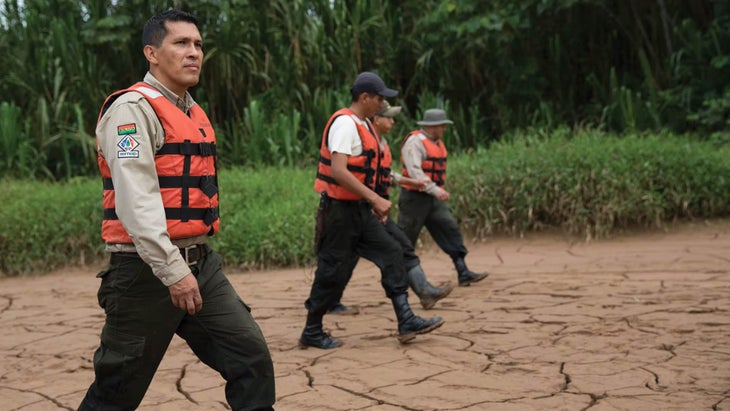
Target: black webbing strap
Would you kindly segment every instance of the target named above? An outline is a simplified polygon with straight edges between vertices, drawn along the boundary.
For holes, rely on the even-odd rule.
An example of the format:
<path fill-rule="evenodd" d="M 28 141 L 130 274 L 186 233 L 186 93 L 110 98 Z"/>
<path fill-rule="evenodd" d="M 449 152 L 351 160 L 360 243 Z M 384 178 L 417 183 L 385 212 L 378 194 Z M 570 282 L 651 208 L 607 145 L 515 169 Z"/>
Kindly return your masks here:
<path fill-rule="evenodd" d="M 183 177 L 181 181 L 182 184 L 181 189 L 181 206 L 183 210 L 189 209 L 189 182 L 191 162 L 191 154 L 185 154 L 183 162 Z M 185 140 L 182 147 L 183 151 L 186 153 L 190 152 L 193 145 L 189 140 Z M 183 222 L 187 222 L 189 219 L 187 213 L 183 212 L 180 219 Z"/>
<path fill-rule="evenodd" d="M 317 173 L 316 176 L 316 178 L 324 181 L 330 184 L 339 185 L 334 179 L 334 178 L 325 175 L 321 173 Z"/>
<path fill-rule="evenodd" d="M 217 176 L 190 176 L 186 177 L 176 176 L 160 176 L 158 177 L 160 188 L 179 188 L 183 187 L 183 179 L 187 180 L 185 185 L 189 187 L 195 187 L 199 188 L 211 199 L 217 192 Z M 103 178 L 103 190 L 114 190 L 113 182 L 111 178 Z"/>
<path fill-rule="evenodd" d="M 365 173 L 366 173 L 369 168 L 370 167 L 359 166 L 349 165 L 348 163 L 347 169 L 354 172 Z M 331 159 L 328 159 L 324 157 L 320 156 L 320 163 L 331 167 L 332 164 Z"/>
<path fill-rule="evenodd" d="M 445 164 L 447 162 L 447 158 L 443 157 L 426 157 L 425 161 L 430 161 L 438 164 L 441 165 Z"/>
<path fill-rule="evenodd" d="M 165 208 L 166 219 L 183 221 L 183 217 L 187 220 L 203 220 L 206 225 L 211 225 L 219 216 L 219 207 L 213 207 L 211 208 L 187 208 L 183 209 L 179 208 Z M 108 208 L 103 209 L 103 220 L 117 220 L 118 217 L 114 209 Z"/>
<path fill-rule="evenodd" d="M 202 142 L 194 144 L 187 140 L 182 143 L 166 143 L 155 153 L 158 155 L 189 155 L 212 156 L 216 155 L 216 144 L 214 143 Z"/>

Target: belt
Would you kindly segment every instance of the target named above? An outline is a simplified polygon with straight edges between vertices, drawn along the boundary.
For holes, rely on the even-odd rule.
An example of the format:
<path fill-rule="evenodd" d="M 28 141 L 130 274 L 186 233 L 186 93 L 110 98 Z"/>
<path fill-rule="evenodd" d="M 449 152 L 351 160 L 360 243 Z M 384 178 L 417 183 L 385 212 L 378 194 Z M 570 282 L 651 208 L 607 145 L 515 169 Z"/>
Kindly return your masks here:
<path fill-rule="evenodd" d="M 209 253 L 209 247 L 205 244 L 199 244 L 197 245 L 193 245 L 188 247 L 180 248 L 180 252 L 183 258 L 188 265 L 193 265 L 197 263 L 201 259 Z"/>
<path fill-rule="evenodd" d="M 187 247 L 183 247 L 179 248 L 181 255 L 185 261 L 189 265 L 194 265 L 211 251 L 207 244 L 199 244 Z M 120 256 L 140 258 L 139 254 L 135 252 L 116 252 L 111 254 Z"/>

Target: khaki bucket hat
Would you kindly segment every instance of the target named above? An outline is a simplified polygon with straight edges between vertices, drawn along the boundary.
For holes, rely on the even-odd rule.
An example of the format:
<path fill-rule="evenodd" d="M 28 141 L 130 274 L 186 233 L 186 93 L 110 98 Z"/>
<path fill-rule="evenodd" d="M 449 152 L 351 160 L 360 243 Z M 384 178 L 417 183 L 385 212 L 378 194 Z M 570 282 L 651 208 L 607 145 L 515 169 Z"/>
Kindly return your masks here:
<path fill-rule="evenodd" d="M 376 116 L 393 118 L 401 112 L 401 106 L 391 106 L 386 100 L 384 108 L 377 112 Z"/>
<path fill-rule="evenodd" d="M 447 124 L 453 124 L 453 121 L 449 120 L 446 115 L 445 111 L 441 109 L 429 109 L 424 112 L 423 120 L 417 122 L 418 125 L 427 126 L 433 126 Z"/>

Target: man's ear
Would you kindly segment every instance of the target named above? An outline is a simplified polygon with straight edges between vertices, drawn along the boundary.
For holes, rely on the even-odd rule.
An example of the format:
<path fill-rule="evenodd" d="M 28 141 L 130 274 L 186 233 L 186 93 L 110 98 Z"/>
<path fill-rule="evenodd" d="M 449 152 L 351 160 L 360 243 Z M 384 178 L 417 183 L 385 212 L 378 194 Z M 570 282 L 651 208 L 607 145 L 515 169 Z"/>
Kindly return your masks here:
<path fill-rule="evenodd" d="M 152 64 L 157 64 L 156 52 L 157 50 L 156 48 L 150 45 L 145 45 L 143 51 L 144 54 L 147 60 Z"/>

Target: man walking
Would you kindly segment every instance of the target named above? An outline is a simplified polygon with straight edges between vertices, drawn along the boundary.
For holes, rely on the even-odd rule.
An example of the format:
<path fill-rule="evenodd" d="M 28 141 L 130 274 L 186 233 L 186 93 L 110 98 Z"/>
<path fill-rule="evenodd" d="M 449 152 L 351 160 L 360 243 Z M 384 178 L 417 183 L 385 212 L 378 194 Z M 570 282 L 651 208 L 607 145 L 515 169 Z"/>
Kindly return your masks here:
<path fill-rule="evenodd" d="M 423 128 L 409 132 L 404 139 L 401 149 L 401 160 L 403 164 L 403 175 L 418 179 L 426 178 L 430 181 L 422 191 L 417 187 L 404 183 L 399 198 L 399 212 L 398 223 L 414 246 L 424 225 L 440 248 L 450 256 L 458 274 L 458 282 L 461 287 L 483 280 L 489 273 L 475 273 L 468 269 L 464 259 L 467 253 L 458 224 L 447 205 L 450 195 L 444 188 L 448 154 L 442 138 L 448 124 L 454 124 L 447 117 L 445 111 L 440 109 L 425 110 L 423 119 L 416 123 Z"/>
<path fill-rule="evenodd" d="M 454 288 L 450 281 L 437 288 L 429 282 L 420 263 L 419 259 L 410 240 L 392 218 L 388 216 L 385 223 L 386 230 L 393 238 L 397 240 L 403 250 L 404 263 L 407 273 L 407 280 L 410 287 L 417 295 L 423 308 L 430 309 L 440 300 L 448 296 Z M 392 154 L 385 136 L 391 131 L 395 121 L 395 117 L 401 112 L 401 106 L 391 106 L 386 100 L 384 108 L 378 111 L 372 119 L 372 125 L 380 144 L 383 154 L 380 168 L 382 176 L 380 184 L 376 186 L 375 191 L 384 198 L 390 199 L 390 187 L 405 183 L 423 189 L 430 180 L 426 179 L 418 180 L 402 176 L 401 174 L 392 170 Z M 355 309 L 345 306 L 339 301 L 328 312 L 335 314 L 356 314 Z M 359 256 L 351 263 L 350 276 L 359 260 Z"/>
<path fill-rule="evenodd" d="M 369 118 L 382 108 L 384 97 L 394 97 L 398 92 L 387 87 L 379 76 L 371 72 L 363 72 L 357 76 L 351 88 L 351 105 L 335 112 L 328 121 L 323 133 L 317 175 L 314 188 L 321 196 L 318 214 L 317 236 L 318 263 L 309 297 L 304 304 L 308 311 L 305 327 L 300 338 L 300 345 L 326 349 L 337 348 L 342 342 L 324 333 L 322 321 L 327 310 L 340 300 L 349 276 L 350 264 L 356 256 L 361 256 L 375 263 L 381 270 L 381 282 L 387 297 L 391 299 L 398 322 L 398 340 L 403 343 L 411 340 L 418 334 L 430 332 L 444 324 L 441 318 L 423 319 L 412 312 L 407 297 L 407 283 L 401 247 L 387 232 L 383 224 L 390 211 L 391 202 L 376 193 L 375 189 L 383 177 L 380 167 L 383 154 Z"/>
<path fill-rule="evenodd" d="M 143 52 L 150 66 L 144 80 L 109 96 L 102 107 L 96 131 L 99 165 L 104 185 L 102 236 L 111 255 L 109 267 L 98 275 L 101 279 L 98 300 L 106 315 L 99 348 L 94 355 L 95 378 L 78 409 L 101 411 L 134 410 L 140 404 L 174 334 L 183 338 L 202 362 L 219 372 L 226 381 L 225 392 L 227 402 L 233 410 L 272 410 L 275 399 L 274 369 L 267 344 L 247 305 L 240 298 L 221 270 L 221 259 L 205 241 L 219 230 L 216 146 L 215 133 L 206 114 L 193 100 L 187 89 L 198 83 L 203 60 L 202 40 L 196 19 L 185 11 L 169 10 L 153 17 L 146 23 L 143 32 Z"/>

